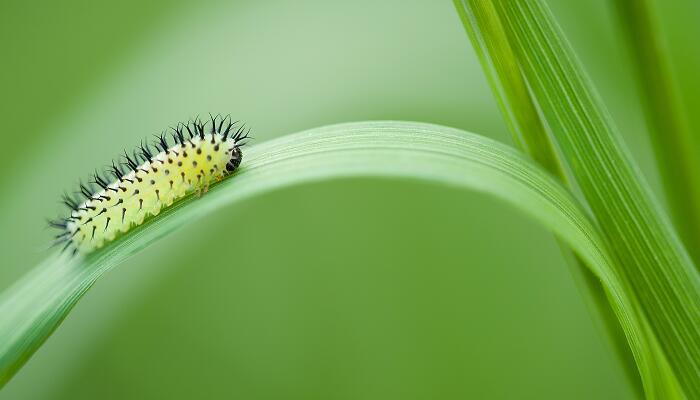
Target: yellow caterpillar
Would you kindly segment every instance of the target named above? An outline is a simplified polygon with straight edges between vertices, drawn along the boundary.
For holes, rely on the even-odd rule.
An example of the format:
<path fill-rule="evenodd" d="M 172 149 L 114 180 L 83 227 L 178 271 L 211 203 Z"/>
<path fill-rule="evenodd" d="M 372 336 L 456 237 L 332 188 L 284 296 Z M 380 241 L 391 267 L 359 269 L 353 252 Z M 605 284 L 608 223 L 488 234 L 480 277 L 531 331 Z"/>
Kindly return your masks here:
<path fill-rule="evenodd" d="M 63 231 L 56 237 L 56 244 L 62 245 L 64 251 L 72 248 L 72 252 L 86 254 L 115 239 L 118 234 L 126 232 L 133 227 L 141 224 L 148 215 L 155 215 L 178 199 L 193 192 L 205 193 L 210 184 L 234 172 L 243 160 L 241 149 L 250 130 L 244 131 L 244 126 L 236 127 L 236 123 L 229 118 L 211 117 L 211 128 L 198 120 L 187 124 L 181 123 L 171 130 L 174 144 L 169 144 L 164 134 L 160 135 L 154 145 L 159 152 L 153 151 L 148 144 L 143 144 L 130 156 L 125 152 L 124 163 L 113 163 L 109 171 L 115 179 L 110 183 L 96 172 L 93 176 L 94 189 L 89 185 L 80 184 L 80 193 L 84 198 L 83 202 L 65 194 L 62 201 L 70 208 L 70 216 L 49 222 L 50 225 Z"/>

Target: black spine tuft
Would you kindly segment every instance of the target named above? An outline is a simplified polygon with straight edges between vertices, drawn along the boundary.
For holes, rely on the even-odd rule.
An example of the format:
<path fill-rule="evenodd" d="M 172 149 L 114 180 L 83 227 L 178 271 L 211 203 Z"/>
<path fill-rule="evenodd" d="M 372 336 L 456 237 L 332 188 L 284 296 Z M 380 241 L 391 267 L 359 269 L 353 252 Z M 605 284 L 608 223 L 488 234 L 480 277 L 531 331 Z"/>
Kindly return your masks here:
<path fill-rule="evenodd" d="M 123 182 L 123 178 L 124 174 L 122 170 L 116 165 L 114 161 L 112 161 L 112 166 L 110 169 L 110 171 L 115 177 L 117 179 L 121 182 Z"/>
<path fill-rule="evenodd" d="M 195 136 L 191 129 L 190 131 L 189 125 L 190 123 L 189 121 L 187 124 L 183 124 L 183 125 L 187 130 L 188 134 L 189 134 L 191 140 L 194 136 Z M 193 125 L 194 127 L 194 122 Z M 196 128 L 195 131 L 196 133 Z"/>
<path fill-rule="evenodd" d="M 137 165 L 140 163 L 141 163 L 144 161 L 149 161 L 149 160 L 145 158 L 136 150 L 135 149 L 132 153 L 132 156 L 135 161 L 136 161 Z"/>
<path fill-rule="evenodd" d="M 80 192 L 87 200 L 88 200 L 92 198 L 92 188 L 89 187 L 89 184 L 87 187 L 82 183 L 79 184 Z"/>
<path fill-rule="evenodd" d="M 66 205 L 69 209 L 73 210 L 77 209 L 78 205 L 77 201 L 68 195 L 69 194 L 64 193 L 62 196 L 62 203 Z"/>
<path fill-rule="evenodd" d="M 142 140 L 140 147 L 141 153 L 141 155 L 145 161 L 150 161 L 153 157 L 151 150 L 149 147 L 148 143 L 144 143 Z"/>
<path fill-rule="evenodd" d="M 93 175 L 93 183 L 97 184 L 99 186 L 104 190 L 107 190 L 107 183 L 100 177 L 98 172 L 96 170 Z"/>
<path fill-rule="evenodd" d="M 250 126 L 246 131 L 245 127 L 245 123 L 239 128 L 237 129 L 233 137 L 233 138 L 237 145 L 240 141 L 247 139 L 251 139 L 253 138 L 249 136 L 250 130 Z"/>
<path fill-rule="evenodd" d="M 247 142 L 240 142 L 246 139 L 254 139 L 249 135 L 251 128 L 249 127 L 245 132 L 245 134 L 243 134 L 243 127 L 236 132 L 236 136 L 234 138 L 236 146 L 242 147 L 243 146 L 247 144 Z"/>
<path fill-rule="evenodd" d="M 176 145 L 179 141 L 176 133 L 174 129 L 168 133 L 170 133 L 170 136 L 173 140 Z"/>
<path fill-rule="evenodd" d="M 223 141 L 226 141 L 230 132 L 231 132 L 231 129 L 235 127 L 235 125 L 240 121 L 231 122 L 230 118 L 229 121 L 227 128 L 225 130 L 223 137 Z"/>
<path fill-rule="evenodd" d="M 196 131 L 199 135 L 201 140 L 204 140 L 204 128 L 205 124 L 201 123 L 201 121 L 196 121 L 195 124 Z"/>
<path fill-rule="evenodd" d="M 134 159 L 131 158 L 126 151 L 125 149 L 124 152 L 124 157 L 126 161 L 126 164 L 124 164 L 130 168 L 130 169 L 135 171 L 136 170 L 138 166 L 134 160 Z"/>
<path fill-rule="evenodd" d="M 240 137 L 242 134 L 245 128 L 245 123 L 237 129 L 233 134 L 233 138 L 236 143 L 240 141 L 241 140 Z"/>
<path fill-rule="evenodd" d="M 184 145 L 185 140 L 182 128 L 178 125 L 175 130 L 175 132 L 177 136 L 177 141 L 181 144 L 179 145 Z"/>
<path fill-rule="evenodd" d="M 211 133 L 212 135 L 216 133 L 216 120 L 217 117 L 218 119 L 219 115 L 215 118 L 215 116 L 214 118 L 210 112 L 209 114 L 212 125 L 211 129 Z"/>
<path fill-rule="evenodd" d="M 222 128 L 226 118 L 229 118 L 230 121 L 230 115 L 226 116 L 228 117 L 222 117 L 217 130 L 218 133 L 221 134 Z"/>
<path fill-rule="evenodd" d="M 160 146 L 163 152 L 167 152 L 169 147 L 170 147 L 166 139 L 165 134 L 166 133 L 161 133 L 158 138 Z"/>
<path fill-rule="evenodd" d="M 64 219 L 59 219 L 57 220 L 47 220 L 47 222 L 50 227 L 58 229 L 63 230 L 67 229 L 67 221 Z"/>

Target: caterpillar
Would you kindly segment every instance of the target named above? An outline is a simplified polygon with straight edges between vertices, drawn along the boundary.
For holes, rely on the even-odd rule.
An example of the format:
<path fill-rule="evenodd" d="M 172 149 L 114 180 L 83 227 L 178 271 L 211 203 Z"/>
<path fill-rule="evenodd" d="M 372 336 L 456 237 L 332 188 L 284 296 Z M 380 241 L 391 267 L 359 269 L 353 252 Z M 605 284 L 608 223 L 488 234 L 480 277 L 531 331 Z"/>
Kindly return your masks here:
<path fill-rule="evenodd" d="M 243 156 L 241 148 L 249 137 L 250 129 L 245 130 L 245 124 L 238 126 L 238 121 L 233 122 L 230 117 L 210 116 L 210 120 L 203 123 L 197 118 L 170 128 L 171 145 L 165 132 L 158 135 L 153 143 L 143 142 L 130 154 L 125 151 L 120 161 L 111 163 L 101 175 L 97 170 L 91 176 L 92 182 L 78 184 L 77 197 L 63 193 L 61 202 L 70 209 L 67 216 L 48 221 L 50 226 L 61 231 L 54 238 L 54 245 L 62 246 L 62 253 L 70 249 L 73 255 L 90 253 L 144 222 L 147 217 L 157 215 L 164 208 L 171 206 L 176 200 L 193 193 L 200 195 L 208 190 L 209 185 L 233 173 L 240 165 Z"/>

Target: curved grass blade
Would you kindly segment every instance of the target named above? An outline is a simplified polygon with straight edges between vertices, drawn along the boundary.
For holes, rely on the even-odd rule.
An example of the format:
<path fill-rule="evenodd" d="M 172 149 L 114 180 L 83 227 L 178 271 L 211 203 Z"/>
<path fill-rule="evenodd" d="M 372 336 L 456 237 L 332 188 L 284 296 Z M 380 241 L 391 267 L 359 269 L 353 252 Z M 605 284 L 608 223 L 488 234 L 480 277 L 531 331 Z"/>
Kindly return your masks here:
<path fill-rule="evenodd" d="M 324 180 L 361 176 L 412 179 L 488 193 L 520 209 L 550 229 L 585 261 L 604 286 L 639 365 L 652 364 L 654 343 L 649 341 L 645 324 L 636 313 L 634 299 L 629 297 L 614 268 L 605 242 L 574 198 L 550 175 L 514 149 L 486 138 L 455 129 L 425 124 L 394 122 L 367 122 L 319 128 L 284 137 L 252 147 L 245 153 L 245 162 L 234 176 L 214 186 L 201 198 L 187 197 L 109 245 L 83 258 L 55 255 L 30 272 L 0 297 L 0 384 L 5 384 L 57 327 L 81 297 L 101 275 L 156 240 L 183 225 L 231 204 L 283 187 Z"/>

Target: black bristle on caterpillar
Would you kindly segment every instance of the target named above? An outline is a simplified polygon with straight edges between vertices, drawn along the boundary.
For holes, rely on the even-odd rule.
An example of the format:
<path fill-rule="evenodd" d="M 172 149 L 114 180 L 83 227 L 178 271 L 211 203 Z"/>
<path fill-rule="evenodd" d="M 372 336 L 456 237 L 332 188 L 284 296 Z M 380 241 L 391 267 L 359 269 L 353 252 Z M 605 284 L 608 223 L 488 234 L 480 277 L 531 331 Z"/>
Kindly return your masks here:
<path fill-rule="evenodd" d="M 138 164 L 149 161 L 149 159 L 142 154 L 138 152 L 138 149 L 136 149 L 132 152 L 132 156 L 136 163 Z M 138 168 L 136 168 L 136 170 L 141 170 Z"/>
<path fill-rule="evenodd" d="M 238 128 L 233 138 L 236 142 L 239 142 L 246 139 L 253 139 L 253 138 L 249 136 L 250 131 L 250 127 L 245 131 L 245 135 L 243 132 L 244 132 L 245 124 L 244 124 L 239 128 Z M 240 144 L 240 146 L 244 146 L 246 144 L 245 142 Z"/>
<path fill-rule="evenodd" d="M 98 171 L 96 169 L 93 175 L 93 179 L 92 183 L 94 183 L 101 187 L 104 191 L 109 189 L 107 185 L 108 185 L 100 176 Z"/>
<path fill-rule="evenodd" d="M 61 199 L 63 204 L 67 206 L 70 209 L 74 209 L 78 208 L 78 202 L 67 194 L 65 193 L 64 192 Z"/>
<path fill-rule="evenodd" d="M 235 124 L 239 121 L 233 122 L 231 122 L 229 118 L 229 122 L 227 127 L 223 135 L 225 141 L 227 139 L 230 131 L 233 126 L 234 128 Z"/>
<path fill-rule="evenodd" d="M 141 151 L 141 155 L 143 159 L 143 161 L 150 161 L 153 157 L 148 144 L 146 141 L 145 146 L 143 141 L 141 141 L 140 149 Z"/>
<path fill-rule="evenodd" d="M 86 200 L 92 198 L 92 192 L 93 192 L 91 188 L 86 187 L 83 183 L 79 183 L 79 186 L 80 192 L 78 192 L 84 196 Z"/>
<path fill-rule="evenodd" d="M 186 195 L 195 192 L 200 194 L 208 190 L 209 185 L 226 177 L 237 169 L 242 159 L 241 147 L 250 139 L 250 129 L 226 116 L 209 114 L 209 119 L 201 120 L 197 117 L 185 123 L 179 122 L 167 132 L 154 135 L 155 141 L 143 141 L 130 153 L 125 150 L 119 160 L 114 160 L 101 171 L 95 170 L 88 182 L 78 182 L 78 198 L 64 193 L 59 201 L 70 210 L 67 217 L 47 220 L 47 226 L 61 231 L 54 239 L 54 245 L 62 245 L 62 252 L 72 248 L 72 253 L 88 253 L 126 232 L 133 226 L 141 224 L 147 216 L 156 215 L 164 208 Z M 190 137 L 185 138 L 185 130 Z"/>
<path fill-rule="evenodd" d="M 200 140 L 204 140 L 204 124 L 201 123 L 201 120 L 197 126 L 197 128 L 199 132 Z"/>
<path fill-rule="evenodd" d="M 221 118 L 221 120 L 219 124 L 218 131 L 217 133 L 221 133 L 221 130 L 224 123 L 225 122 L 225 118 Z"/>
<path fill-rule="evenodd" d="M 121 164 L 132 170 L 136 170 L 138 168 L 138 164 L 130 157 L 126 151 L 125 149 L 124 151 L 124 157 L 126 161 L 126 164 Z"/>
<path fill-rule="evenodd" d="M 64 219 L 59 219 L 61 220 L 47 220 L 48 225 L 51 227 L 59 229 L 66 229 L 68 221 Z"/>
<path fill-rule="evenodd" d="M 190 121 L 187 122 L 189 123 L 183 125 L 187 130 L 188 133 L 190 137 L 190 139 L 194 138 L 195 135 L 189 127 Z"/>
<path fill-rule="evenodd" d="M 111 165 L 110 171 L 114 177 L 120 181 L 120 182 L 123 181 L 123 173 L 121 169 L 115 164 L 114 159 L 112 162 L 112 167 Z"/>
<path fill-rule="evenodd" d="M 211 132 L 210 132 L 212 135 L 218 132 L 216 130 L 216 124 L 215 119 L 210 112 L 209 116 L 212 123 Z M 217 115 L 217 119 L 219 116 L 220 115 Z"/>
<path fill-rule="evenodd" d="M 173 131 L 172 135 L 174 140 L 177 144 L 184 145 L 184 141 L 185 141 L 183 132 L 179 125 L 178 124 L 175 128 L 171 128 Z"/>
<path fill-rule="evenodd" d="M 156 148 L 160 150 L 160 151 L 167 152 L 170 146 L 167 142 L 167 140 L 164 133 L 160 133 L 162 134 L 156 136 L 158 140 L 155 144 Z"/>

